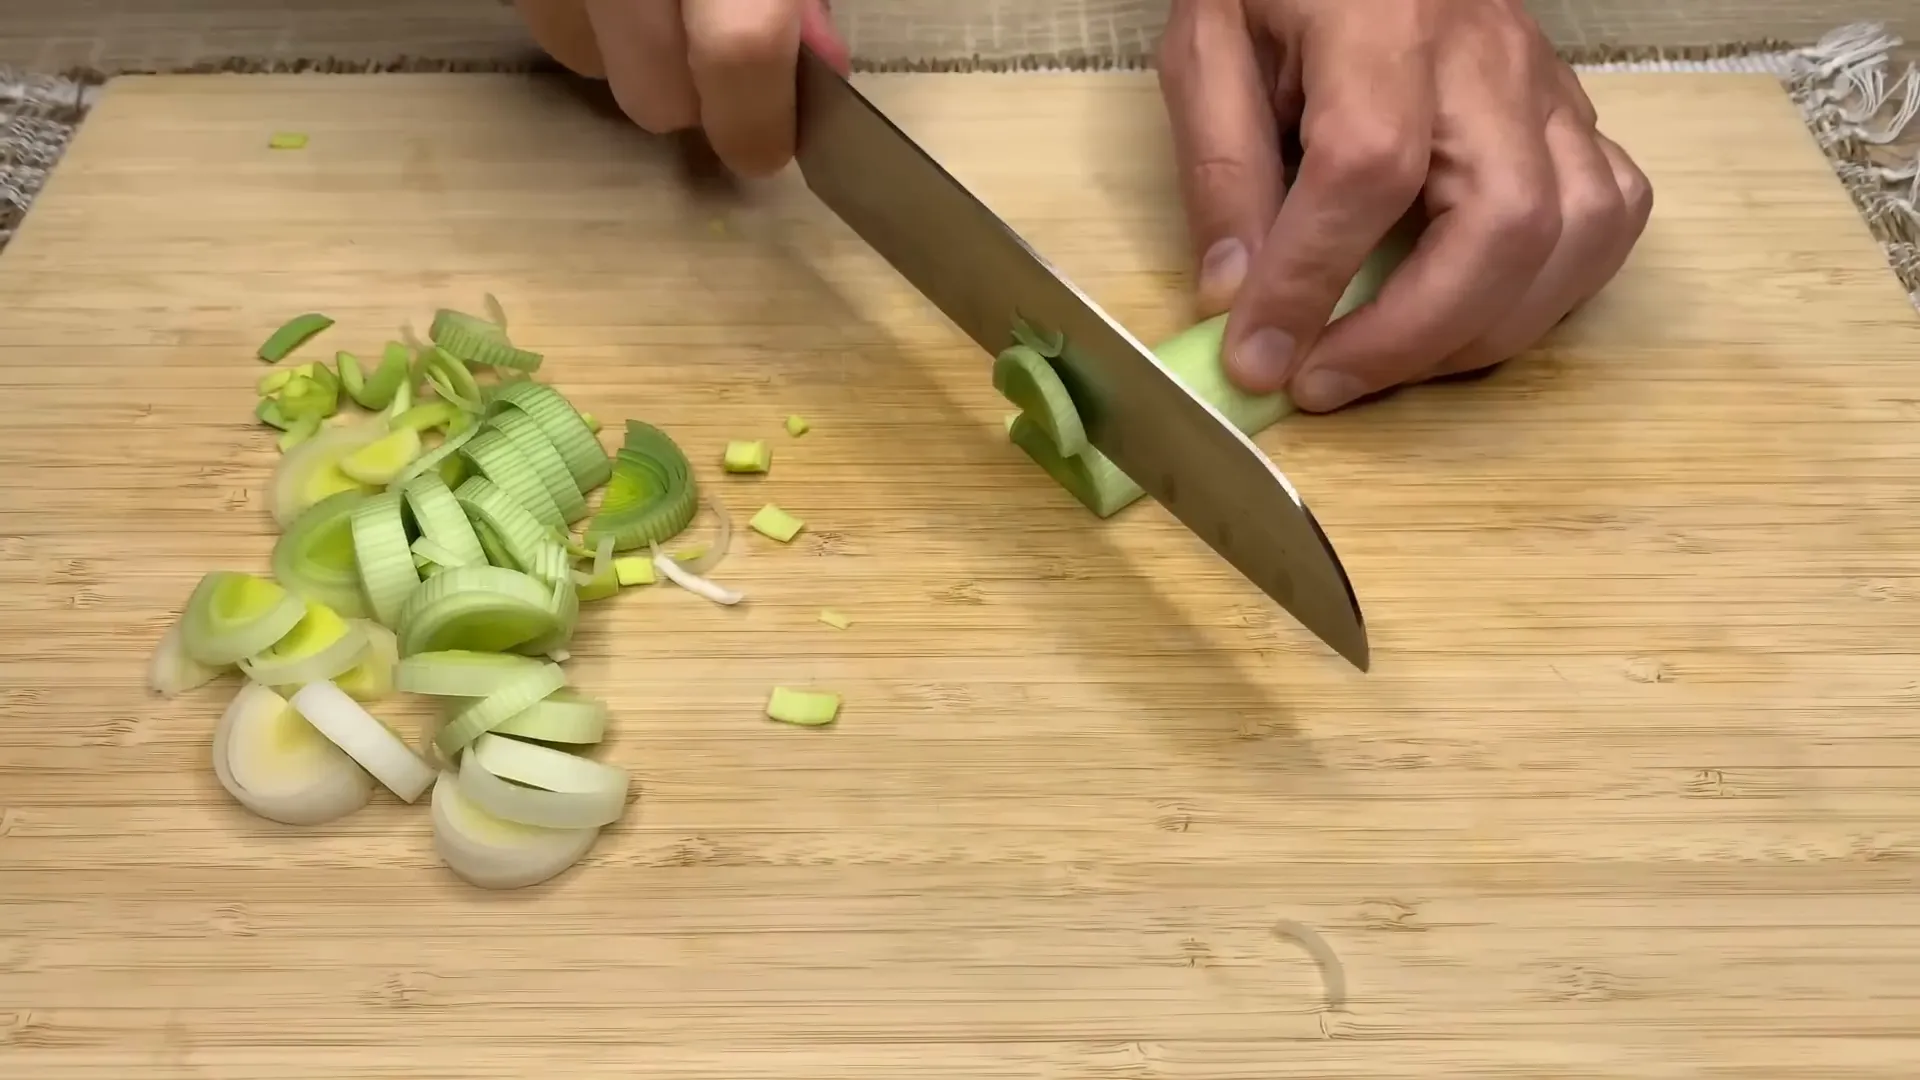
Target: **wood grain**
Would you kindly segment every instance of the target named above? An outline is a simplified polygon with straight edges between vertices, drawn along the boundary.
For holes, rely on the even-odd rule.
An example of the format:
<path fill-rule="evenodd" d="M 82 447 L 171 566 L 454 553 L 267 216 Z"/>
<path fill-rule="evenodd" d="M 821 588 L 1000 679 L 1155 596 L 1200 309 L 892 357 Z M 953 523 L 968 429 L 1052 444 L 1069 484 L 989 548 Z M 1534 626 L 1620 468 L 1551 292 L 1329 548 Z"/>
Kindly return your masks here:
<path fill-rule="evenodd" d="M 0 1076 L 27 1078 L 1061 1078 L 1907 1078 L 1920 1055 L 1919 534 L 1912 476 L 1920 438 L 1919 325 L 1787 101 L 1762 77 L 1590 77 L 1608 127 L 1656 179 L 1656 219 L 1623 277 L 1544 348 L 1480 384 L 1425 388 L 1338 417 L 1291 420 L 1266 436 L 1346 559 L 1372 628 L 1376 669 L 1362 677 L 1305 635 L 1150 503 L 1100 526 L 1005 442 L 985 360 L 788 180 L 730 201 L 687 194 L 659 148 L 549 84 L 490 77 L 125 79 L 109 88 L 0 271 L 0 887 Z M 752 599 L 727 611 L 667 589 L 630 594 L 591 610 L 571 672 L 616 707 L 612 758 L 637 771 L 640 801 L 576 872 L 516 895 L 470 890 L 434 862 L 426 813 L 384 797 L 338 826 L 294 831 L 250 819 L 219 791 L 205 758 L 227 685 L 162 703 L 142 692 L 146 652 L 202 571 L 266 566 L 269 438 L 249 423 L 257 341 L 291 312 L 323 309 L 341 320 L 326 346 L 368 349 L 439 304 L 474 306 L 494 290 L 561 388 L 601 416 L 663 423 L 736 509 L 775 499 L 811 525 L 790 549 L 748 537 L 723 569 Z M 1151 77 L 877 77 L 871 92 L 957 173 L 1146 339 L 1179 326 L 1190 279 Z M 830 686 L 848 702 L 833 729 L 781 729 L 758 716 L 772 683 Z M 1283 918 L 1319 926 L 1346 961 L 1351 1002 L 1328 1013 L 1311 959 L 1272 931 Z M 768 478 L 720 477 L 724 439 L 774 439 Z M 309 132 L 306 152 L 267 152 L 274 130 Z M 855 617 L 846 633 L 813 622 L 821 606 Z M 815 424 L 801 440 L 778 431 L 788 412 Z"/>

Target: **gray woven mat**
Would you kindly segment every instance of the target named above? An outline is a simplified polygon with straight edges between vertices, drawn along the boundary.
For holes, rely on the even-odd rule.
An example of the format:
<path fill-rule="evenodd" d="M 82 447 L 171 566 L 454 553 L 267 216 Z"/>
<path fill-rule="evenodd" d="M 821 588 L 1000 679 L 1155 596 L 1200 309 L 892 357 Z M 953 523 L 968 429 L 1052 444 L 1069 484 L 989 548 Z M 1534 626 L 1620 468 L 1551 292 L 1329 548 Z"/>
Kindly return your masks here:
<path fill-rule="evenodd" d="M 1778 40 L 1714 46 L 1650 47 L 1572 46 L 1561 50 L 1575 64 L 1602 68 L 1765 71 L 1781 78 L 1912 297 L 1920 307 L 1920 206 L 1920 72 L 1896 66 L 1894 51 L 1903 43 L 1882 24 L 1862 23 L 1833 30 L 1813 45 L 1796 48 Z M 1082 0 L 1053 4 L 1044 16 L 1027 0 L 976 0 L 971 23 L 956 24 L 949 0 L 837 0 L 836 19 L 849 31 L 861 70 L 1000 70 L 1053 67 L 1146 67 L 1165 0 Z M 545 67 L 545 61 L 514 44 L 505 51 L 495 42 L 489 55 L 381 60 L 297 57 L 209 59 L 157 64 L 76 65 L 58 74 L 26 74 L 0 63 L 0 251 L 6 244 L 91 103 L 94 90 L 111 74 L 132 71 L 513 71 Z M 335 14 L 368 0 L 332 0 Z M 204 57 L 207 41 L 180 50 Z M 1914 14 L 1912 0 L 1900 0 L 1907 16 Z M 862 46 L 882 42 L 885 52 Z"/>

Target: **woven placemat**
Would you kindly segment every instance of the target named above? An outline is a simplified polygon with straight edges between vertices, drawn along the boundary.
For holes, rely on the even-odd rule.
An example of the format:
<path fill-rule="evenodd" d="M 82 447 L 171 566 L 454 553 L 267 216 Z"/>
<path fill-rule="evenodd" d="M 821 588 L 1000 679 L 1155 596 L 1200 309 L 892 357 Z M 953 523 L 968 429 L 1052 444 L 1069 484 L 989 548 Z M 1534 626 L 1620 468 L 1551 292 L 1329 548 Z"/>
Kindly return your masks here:
<path fill-rule="evenodd" d="M 1779 77 L 1913 300 L 1920 308 L 1920 150 L 1902 140 L 1910 129 L 1920 129 L 1920 72 L 1912 65 L 1895 72 L 1892 53 L 1903 43 L 1879 23 L 1842 26 L 1807 47 L 1780 41 L 1750 41 L 1711 46 L 1562 48 L 1565 58 L 1584 69 L 1761 72 Z M 25 74 L 0 65 L 0 251 L 5 246 L 109 75 L 159 70 L 171 73 L 372 72 L 529 72 L 554 69 L 549 61 L 529 55 L 519 59 L 445 59 L 402 57 L 387 61 L 231 58 L 156 69 L 72 69 L 56 74 Z M 972 54 L 933 59 L 855 57 L 855 70 L 978 72 L 1061 69 L 1147 69 L 1153 60 L 1145 41 L 1111 41 L 1100 47 L 986 56 Z"/>

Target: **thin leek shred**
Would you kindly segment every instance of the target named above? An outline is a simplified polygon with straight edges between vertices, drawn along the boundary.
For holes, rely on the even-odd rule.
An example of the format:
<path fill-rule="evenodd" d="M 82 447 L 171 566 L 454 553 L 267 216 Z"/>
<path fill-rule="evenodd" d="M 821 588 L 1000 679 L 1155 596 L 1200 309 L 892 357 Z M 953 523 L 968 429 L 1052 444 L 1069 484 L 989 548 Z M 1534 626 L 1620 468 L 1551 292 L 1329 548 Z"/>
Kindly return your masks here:
<path fill-rule="evenodd" d="M 297 316 L 288 321 L 272 333 L 257 349 L 256 354 L 259 359 L 268 363 L 277 363 L 283 360 L 302 344 L 334 324 L 334 320 L 326 315 L 317 313 L 308 313 Z"/>
<path fill-rule="evenodd" d="M 772 690 L 765 708 L 766 717 L 775 721 L 797 726 L 815 727 L 830 724 L 836 719 L 841 702 L 838 696 L 830 693 L 806 691 L 783 687 L 777 687 Z"/>
<path fill-rule="evenodd" d="M 749 521 L 749 526 L 763 535 L 784 544 L 792 541 L 804 529 L 804 522 L 774 504 L 766 504 Z"/>
<path fill-rule="evenodd" d="M 769 471 L 771 462 L 771 449 L 765 441 L 733 441 L 726 445 L 723 455 L 723 470 L 730 473 L 765 473 Z"/>
<path fill-rule="evenodd" d="M 600 536 L 613 536 L 616 552 L 662 544 L 684 531 L 698 512 L 699 493 L 687 457 L 663 431 L 638 421 L 628 421 L 624 444 L 616 454 L 612 474 L 599 511 L 587 527 L 585 538 L 589 546 L 597 546 Z"/>
<path fill-rule="evenodd" d="M 1045 359 L 1055 359 L 1063 354 L 1065 343 L 1064 335 L 1058 331 L 1043 332 L 1016 314 L 1012 335 L 1018 344 L 1027 348 Z"/>
<path fill-rule="evenodd" d="M 736 605 L 744 599 L 744 594 L 719 584 L 685 569 L 655 545 L 652 549 L 652 563 L 658 573 L 683 589 L 723 606 Z"/>
<path fill-rule="evenodd" d="M 1024 411 L 1009 424 L 1009 438 L 1051 477 L 1100 518 L 1109 517 L 1141 497 L 1144 492 L 1098 449 L 1084 442 L 1084 428 L 1071 402 L 1048 388 L 1061 382 L 1056 371 L 1051 380 L 1030 360 L 1046 358 L 1030 339 L 1003 352 L 995 367 L 995 385 L 1007 394 L 1003 379 L 1021 395 L 1009 398 Z M 1254 435 L 1291 413 L 1295 409 L 1287 394 L 1248 395 L 1231 384 L 1221 363 L 1226 317 L 1222 315 L 1196 324 L 1153 348 L 1162 364 L 1193 393 L 1210 404 L 1244 435 Z M 1373 298 L 1386 278 L 1411 249 L 1412 236 L 1402 230 L 1391 235 L 1369 258 L 1350 284 L 1331 316 L 1336 319 Z"/>

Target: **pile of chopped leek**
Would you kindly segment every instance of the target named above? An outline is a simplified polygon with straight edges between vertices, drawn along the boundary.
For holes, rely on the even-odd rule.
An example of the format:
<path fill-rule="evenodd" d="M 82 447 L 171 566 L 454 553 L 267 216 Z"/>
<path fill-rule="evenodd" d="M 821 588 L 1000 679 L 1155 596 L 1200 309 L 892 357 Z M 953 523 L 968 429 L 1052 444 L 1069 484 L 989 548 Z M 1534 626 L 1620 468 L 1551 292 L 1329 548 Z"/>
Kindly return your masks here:
<path fill-rule="evenodd" d="M 689 528 L 703 500 L 684 452 L 658 427 L 630 420 L 621 447 L 609 456 L 592 421 L 549 385 L 533 380 L 544 358 L 511 342 L 500 306 L 488 296 L 486 318 L 442 309 L 422 340 L 390 341 L 375 362 L 341 351 L 334 359 L 277 368 L 260 381 L 256 418 L 282 432 L 270 503 L 279 533 L 268 576 L 222 569 L 205 574 L 152 656 L 152 689 L 171 697 L 236 671 L 244 682 L 213 733 L 213 767 L 224 788 L 249 811 L 277 822 L 308 826 L 337 820 L 367 804 L 376 785 L 413 804 L 430 790 L 435 849 L 453 873 L 483 888 L 516 888 L 548 880 L 578 862 L 625 809 L 631 782 L 627 771 L 587 756 L 607 730 L 607 704 L 570 690 L 563 667 L 582 605 L 664 578 L 721 605 L 743 597 L 705 576 L 726 556 L 732 524 L 716 498 L 703 499 L 719 518 L 719 536 L 701 555 L 672 557 L 660 549 Z M 440 718 L 416 749 L 366 707 L 398 691 L 444 701 Z M 782 689 L 769 699 L 768 716 L 804 726 L 831 722 L 839 700 Z M 334 323 L 309 313 L 288 322 L 258 349 L 260 360 L 279 364 Z M 800 531 L 799 521 L 769 506 L 754 527 L 784 541 Z M 598 509 L 589 511 L 588 495 L 604 488 Z"/>

